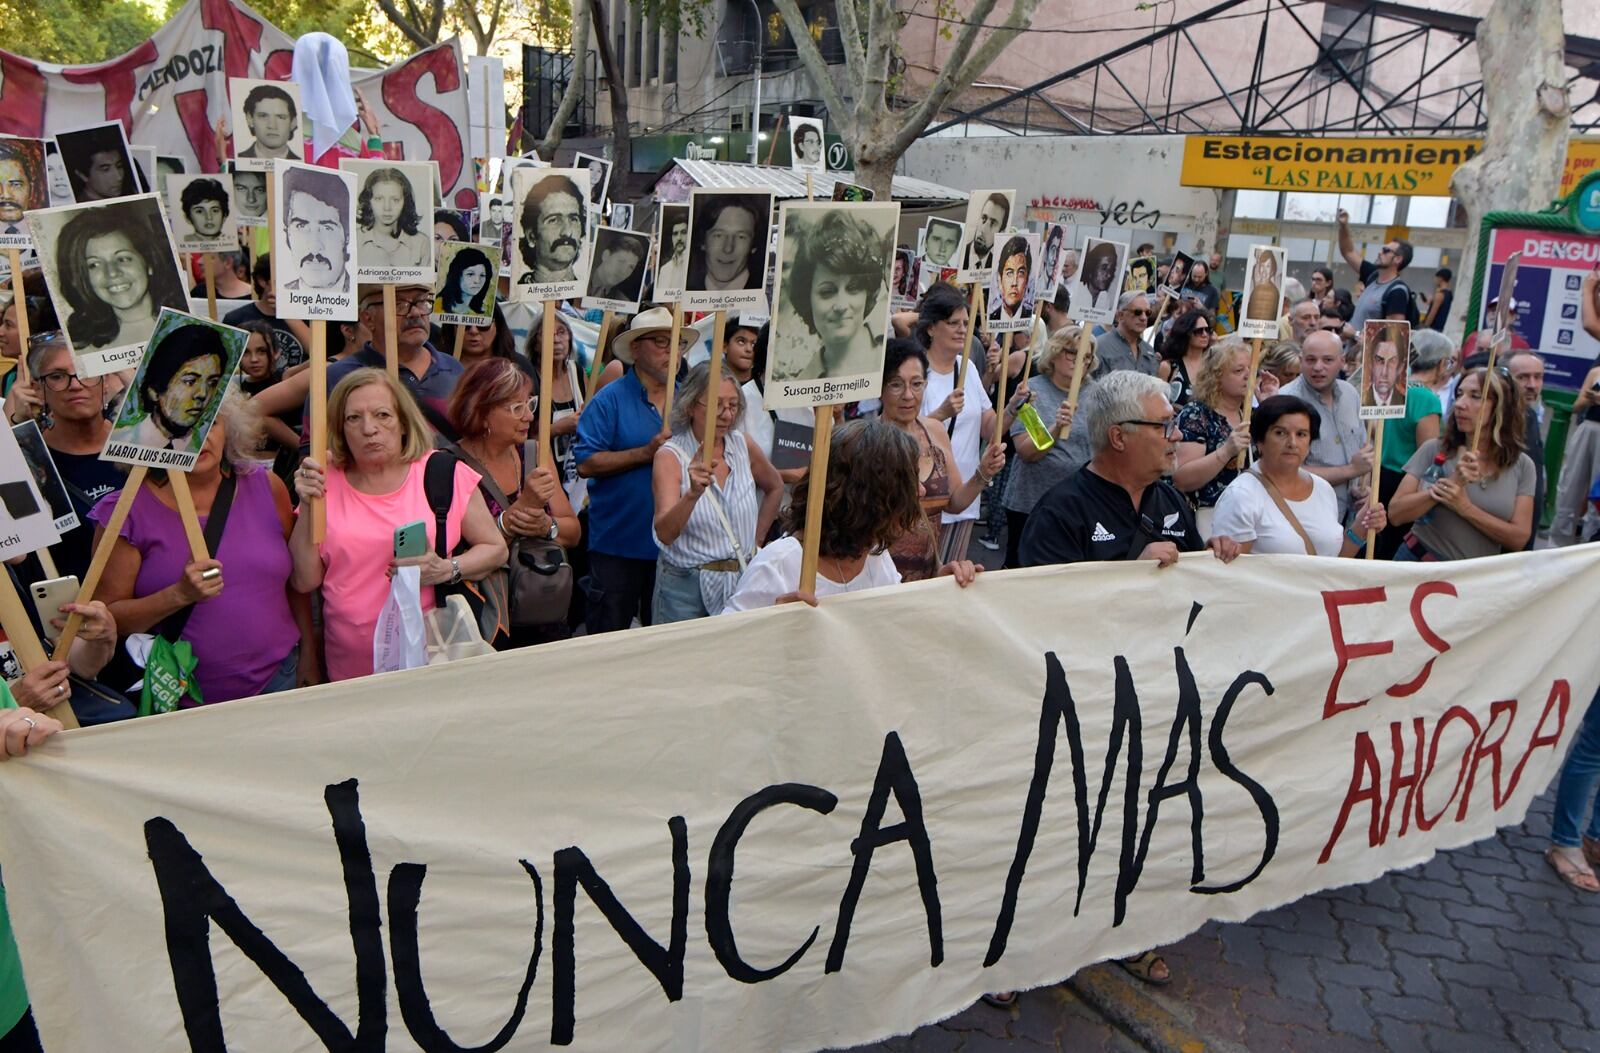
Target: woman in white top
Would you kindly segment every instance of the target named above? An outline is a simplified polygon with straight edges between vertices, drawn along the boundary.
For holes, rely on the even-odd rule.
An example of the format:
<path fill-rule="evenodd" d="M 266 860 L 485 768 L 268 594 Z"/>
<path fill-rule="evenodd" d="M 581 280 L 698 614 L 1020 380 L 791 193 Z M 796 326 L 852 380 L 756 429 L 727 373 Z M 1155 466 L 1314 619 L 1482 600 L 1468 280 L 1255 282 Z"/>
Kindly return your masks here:
<path fill-rule="evenodd" d="M 783 488 L 776 471 L 751 437 L 733 429 L 743 414 L 744 400 L 733 372 L 724 367 L 715 403 L 715 434 L 711 466 L 704 464 L 702 441 L 709 403 L 709 363 L 704 363 L 692 369 L 678 387 L 671 420 L 673 436 L 656 451 L 651 474 L 655 508 L 654 531 L 660 549 L 653 602 L 653 624 L 693 619 L 720 612 L 776 515 Z"/>
<path fill-rule="evenodd" d="M 1278 395 L 1263 400 L 1254 411 L 1248 427 L 1258 456 L 1253 470 L 1243 472 L 1224 490 L 1215 507 L 1213 534 L 1234 538 L 1242 552 L 1354 557 L 1362 550 L 1367 530 L 1381 531 L 1388 523 L 1383 505 L 1375 502 L 1363 507 L 1357 517 L 1355 530 L 1346 530 L 1339 517 L 1337 498 L 1331 485 L 1303 468 L 1311 443 L 1318 437 L 1320 417 L 1313 406 L 1294 396 Z"/>
<path fill-rule="evenodd" d="M 815 593 L 799 592 L 808 488 L 797 485 L 785 520 L 790 533 L 762 549 L 746 570 L 722 613 L 746 610 L 799 601 L 816 606 L 817 598 L 900 583 L 900 576 L 888 551 L 897 539 L 920 526 L 923 514 L 918 495 L 918 446 L 908 434 L 880 421 L 861 419 L 836 427 L 830 444 Z M 958 585 L 967 586 L 981 568 L 963 559 L 945 565 L 941 572 L 954 577 Z"/>

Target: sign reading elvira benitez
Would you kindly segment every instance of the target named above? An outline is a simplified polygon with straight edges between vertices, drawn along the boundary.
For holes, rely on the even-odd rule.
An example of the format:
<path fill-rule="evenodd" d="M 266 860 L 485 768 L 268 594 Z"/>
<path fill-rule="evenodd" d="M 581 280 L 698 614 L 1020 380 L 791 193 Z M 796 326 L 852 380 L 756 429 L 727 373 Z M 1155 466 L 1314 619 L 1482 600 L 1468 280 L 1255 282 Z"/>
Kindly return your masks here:
<path fill-rule="evenodd" d="M 608 636 L 67 733 L 0 769 L 0 861 L 35 1016 L 51 1052 L 362 1049 L 809 1050 L 867 1043 L 961 1011 L 983 992 L 1052 984 L 1090 962 L 1172 942 L 1213 918 L 1233 922 L 1324 888 L 1369 880 L 1519 821 L 1553 776 L 1600 677 L 1593 637 L 1600 549 L 1582 546 L 1444 565 L 1247 556 L 1226 567 L 1207 557 L 989 573 L 963 591 L 946 579 Z M 984 660 L 902 661 L 955 638 Z M 1085 596 L 1115 617 L 1072 617 Z M 718 661 L 734 631 L 740 660 Z"/>

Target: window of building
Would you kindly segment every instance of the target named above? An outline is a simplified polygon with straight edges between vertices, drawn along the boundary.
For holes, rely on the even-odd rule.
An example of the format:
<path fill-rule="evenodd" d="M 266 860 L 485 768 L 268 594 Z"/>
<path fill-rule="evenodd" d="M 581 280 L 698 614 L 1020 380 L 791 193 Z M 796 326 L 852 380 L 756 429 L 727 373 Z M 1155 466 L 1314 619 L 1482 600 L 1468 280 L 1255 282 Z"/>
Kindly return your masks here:
<path fill-rule="evenodd" d="M 643 41 L 644 37 L 641 11 L 637 5 L 628 5 L 628 36 L 631 46 L 626 61 L 627 79 L 630 86 L 635 87 L 641 86 L 641 74 L 643 67 Z M 624 61 L 620 54 L 619 61 Z"/>

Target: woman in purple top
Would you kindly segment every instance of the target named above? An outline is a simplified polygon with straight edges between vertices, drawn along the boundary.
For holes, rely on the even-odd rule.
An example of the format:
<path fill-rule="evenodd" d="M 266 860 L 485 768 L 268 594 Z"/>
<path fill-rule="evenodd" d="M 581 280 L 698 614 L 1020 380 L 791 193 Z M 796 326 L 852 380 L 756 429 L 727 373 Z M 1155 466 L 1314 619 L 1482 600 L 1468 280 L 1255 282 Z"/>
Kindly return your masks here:
<path fill-rule="evenodd" d="M 226 470 L 236 476 L 235 493 L 213 560 L 192 561 L 180 515 L 164 473 L 152 470 L 132 505 L 104 573 L 98 594 L 113 612 L 122 633 L 158 633 L 166 618 L 194 604 L 194 609 L 179 637 L 191 644 L 201 694 L 207 704 L 286 690 L 321 681 L 319 656 L 311 626 L 309 597 L 289 589 L 292 562 L 286 540 L 293 521 L 286 485 L 271 472 L 258 469 L 249 458 L 258 437 L 257 423 L 243 397 L 230 393 L 187 479 L 204 528 Z M 117 494 L 109 494 L 96 505 L 92 517 L 102 525 L 109 519 Z M 207 580 L 204 573 L 212 568 L 224 572 Z"/>

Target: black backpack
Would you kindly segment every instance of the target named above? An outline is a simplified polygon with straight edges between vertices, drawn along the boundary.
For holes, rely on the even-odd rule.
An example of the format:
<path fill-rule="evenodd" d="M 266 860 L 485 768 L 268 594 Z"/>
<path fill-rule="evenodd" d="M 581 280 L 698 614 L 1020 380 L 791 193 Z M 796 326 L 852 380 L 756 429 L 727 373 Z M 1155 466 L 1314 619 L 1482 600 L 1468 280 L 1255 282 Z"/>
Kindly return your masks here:
<path fill-rule="evenodd" d="M 456 584 L 435 585 L 435 604 L 442 607 L 450 594 L 463 595 L 477 620 L 483 640 L 493 646 L 501 646 L 508 640 L 510 621 L 505 569 L 501 567 L 478 582 L 464 580 Z M 435 449 L 425 465 L 424 488 L 426 498 L 435 518 L 435 552 L 441 558 L 447 559 L 469 548 L 470 544 L 463 538 L 453 552 L 447 551 L 447 519 L 452 506 L 455 469 L 459 459 L 448 450 Z"/>

